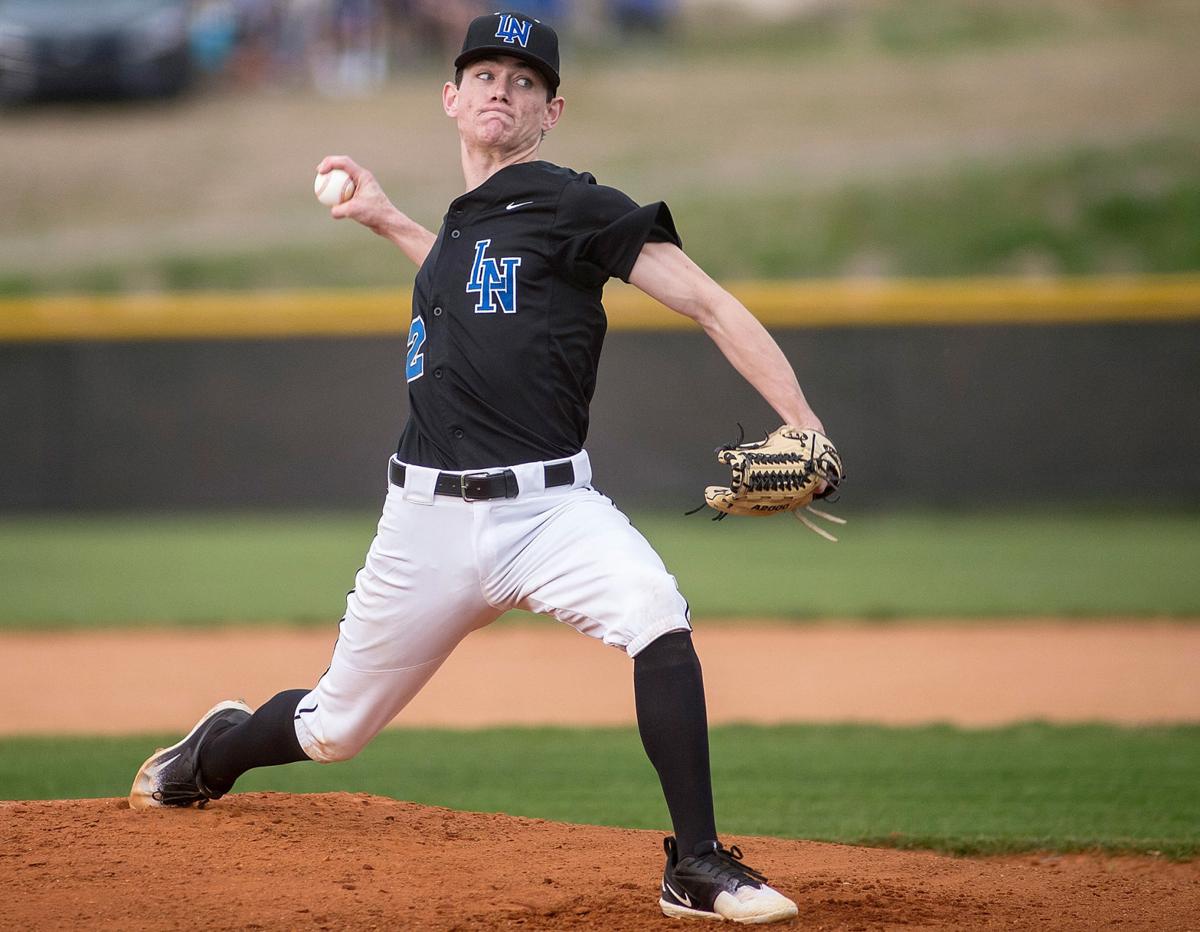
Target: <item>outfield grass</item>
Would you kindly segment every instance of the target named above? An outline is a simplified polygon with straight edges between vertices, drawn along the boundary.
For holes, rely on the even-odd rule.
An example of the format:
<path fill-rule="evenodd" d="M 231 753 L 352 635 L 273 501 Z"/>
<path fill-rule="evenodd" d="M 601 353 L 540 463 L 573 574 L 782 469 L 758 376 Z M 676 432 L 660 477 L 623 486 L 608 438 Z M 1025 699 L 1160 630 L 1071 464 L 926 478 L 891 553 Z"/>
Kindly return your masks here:
<path fill-rule="evenodd" d="M 872 726 L 727 726 L 711 730 L 717 814 L 725 835 L 760 834 L 874 845 L 933 849 L 962 854 L 993 854 L 1034 850 L 1158 852 L 1173 858 L 1194 858 L 1200 850 L 1200 796 L 1195 791 L 1195 774 L 1200 771 L 1200 726 L 1129 729 L 1101 725 L 1061 726 L 1027 724 L 994 730 L 966 731 L 946 726 L 896 729 Z M 669 824 L 653 770 L 644 757 L 635 730 L 499 729 L 479 731 L 386 731 L 358 759 L 338 765 L 305 764 L 253 772 L 238 789 L 313 792 L 340 790 L 363 791 L 435 805 L 594 824 L 663 829 Z M 157 745 L 177 740 L 177 735 L 133 738 L 25 738 L 0 740 L 0 798 L 67 798 L 124 795 L 137 765 Z"/>
<path fill-rule="evenodd" d="M 747 617 L 790 619 L 859 618 L 1135 617 L 1200 617 L 1200 522 L 1193 514 L 1073 511 L 856 514 L 847 509 L 850 520 L 838 545 L 827 545 L 789 521 L 712 523 L 703 518 L 646 512 L 633 518 L 675 574 L 697 617 Z M 346 594 L 374 533 L 374 513 L 218 513 L 214 515 L 6 516 L 0 523 L 0 627 L 95 627 L 130 624 L 198 625 L 266 621 L 326 624 L 342 615 Z"/>
<path fill-rule="evenodd" d="M 658 549 L 677 578 L 697 618 L 747 616 L 787 619 L 932 617 L 1119 616 L 1200 616 L 1200 522 L 1195 514 L 1072 511 L 858 514 L 843 508 L 850 521 L 838 545 L 826 545 L 791 521 L 723 522 L 658 513 L 634 514 L 635 523 Z M 375 513 L 222 513 L 197 515 L 41 516 L 6 515 L 0 522 L 0 628 L 97 627 L 127 624 L 205 625 L 224 621 L 328 623 L 343 614 L 344 598 L 374 533 Z"/>

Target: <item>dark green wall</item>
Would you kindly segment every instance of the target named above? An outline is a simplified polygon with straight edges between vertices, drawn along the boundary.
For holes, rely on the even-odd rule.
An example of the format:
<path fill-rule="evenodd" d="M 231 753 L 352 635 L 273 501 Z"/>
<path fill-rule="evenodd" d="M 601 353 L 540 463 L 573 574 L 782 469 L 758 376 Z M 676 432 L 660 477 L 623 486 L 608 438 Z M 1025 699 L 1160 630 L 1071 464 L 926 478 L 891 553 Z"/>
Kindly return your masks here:
<path fill-rule="evenodd" d="M 835 328 L 776 333 L 847 464 L 846 498 L 859 503 L 1024 503 L 1034 500 L 1121 500 L 1200 504 L 1200 322 L 1128 325 Z M 400 338 L 0 345 L 0 508 L 99 508 L 180 505 L 374 505 L 382 496 L 386 462 L 406 414 Z M 778 420 L 699 333 L 615 333 L 608 338 L 588 445 L 596 467 L 596 484 L 624 503 L 686 508 L 699 501 L 702 487 L 721 478 L 709 450 L 736 437 L 739 420 L 751 436 L 775 427 Z"/>

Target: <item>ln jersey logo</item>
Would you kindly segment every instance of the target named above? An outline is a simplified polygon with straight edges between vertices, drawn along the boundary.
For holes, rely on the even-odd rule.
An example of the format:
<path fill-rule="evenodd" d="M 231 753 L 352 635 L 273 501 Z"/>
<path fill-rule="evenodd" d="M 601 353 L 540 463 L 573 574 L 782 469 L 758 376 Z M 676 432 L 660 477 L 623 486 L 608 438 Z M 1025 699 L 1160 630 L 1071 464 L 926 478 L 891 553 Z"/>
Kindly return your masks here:
<path fill-rule="evenodd" d="M 492 240 L 479 240 L 475 245 L 475 253 L 466 292 L 480 295 L 474 310 L 478 314 L 495 313 L 498 305 L 505 314 L 515 313 L 517 309 L 517 269 L 523 260 L 519 257 L 487 258 L 485 253 Z"/>
<path fill-rule="evenodd" d="M 520 20 L 510 14 L 500 14 L 499 26 L 495 35 L 509 45 L 518 44 L 523 48 L 527 47 L 533 23 L 528 20 Z"/>

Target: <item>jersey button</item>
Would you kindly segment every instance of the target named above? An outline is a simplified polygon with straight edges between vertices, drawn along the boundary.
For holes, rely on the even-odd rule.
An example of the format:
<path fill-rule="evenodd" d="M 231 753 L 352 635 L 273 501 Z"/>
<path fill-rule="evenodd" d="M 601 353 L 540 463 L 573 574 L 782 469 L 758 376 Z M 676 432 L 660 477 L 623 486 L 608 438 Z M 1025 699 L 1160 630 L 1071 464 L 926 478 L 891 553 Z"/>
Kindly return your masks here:
<path fill-rule="evenodd" d="M 454 240 L 460 237 L 461 233 L 458 229 L 452 230 L 450 235 Z"/>
<path fill-rule="evenodd" d="M 456 439 L 461 439 L 465 436 L 465 432 L 460 428 L 454 429 L 453 434 Z"/>
<path fill-rule="evenodd" d="M 436 306 L 433 310 L 433 315 L 436 317 L 442 315 L 443 311 L 442 307 Z"/>
<path fill-rule="evenodd" d="M 437 379 L 441 379 L 443 376 L 442 369 L 438 368 L 433 371 L 433 376 Z"/>

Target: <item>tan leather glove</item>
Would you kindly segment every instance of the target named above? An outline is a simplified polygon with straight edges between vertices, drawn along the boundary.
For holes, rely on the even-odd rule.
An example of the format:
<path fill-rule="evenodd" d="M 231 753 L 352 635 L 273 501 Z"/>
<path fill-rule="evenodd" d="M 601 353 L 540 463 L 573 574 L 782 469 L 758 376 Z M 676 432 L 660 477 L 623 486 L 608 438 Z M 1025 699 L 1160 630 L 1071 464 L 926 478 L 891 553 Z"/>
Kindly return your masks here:
<path fill-rule="evenodd" d="M 790 511 L 808 527 L 827 539 L 837 540 L 798 511 L 803 508 L 836 524 L 845 524 L 844 520 L 809 507 L 815 498 L 827 496 L 837 489 L 844 476 L 841 458 L 831 441 L 818 431 L 785 425 L 772 432 L 762 441 L 732 444 L 717 450 L 717 461 L 730 468 L 730 486 L 708 486 L 705 491 L 705 504 L 725 515 L 767 516 Z"/>

